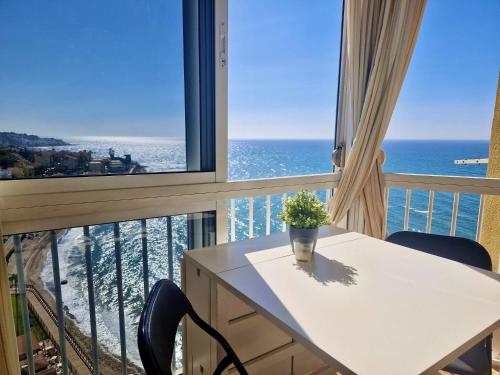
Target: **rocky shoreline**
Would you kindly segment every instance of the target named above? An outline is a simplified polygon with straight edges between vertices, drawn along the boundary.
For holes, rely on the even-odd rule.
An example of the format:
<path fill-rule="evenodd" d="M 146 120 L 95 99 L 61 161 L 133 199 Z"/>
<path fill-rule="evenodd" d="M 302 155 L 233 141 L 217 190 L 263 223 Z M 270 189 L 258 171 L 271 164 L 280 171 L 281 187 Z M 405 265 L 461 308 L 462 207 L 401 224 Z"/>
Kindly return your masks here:
<path fill-rule="evenodd" d="M 26 282 L 33 285 L 50 305 L 53 310 L 56 310 L 55 300 L 50 292 L 46 290 L 41 276 L 50 248 L 50 237 L 49 232 L 33 233 L 22 241 L 23 256 L 25 265 L 25 274 Z M 99 348 L 99 360 L 100 372 L 105 375 L 111 375 L 121 372 L 121 362 L 119 358 Z M 65 319 L 65 326 L 83 349 L 90 354 L 92 349 L 91 342 L 91 338 L 81 332 L 81 331 L 74 321 L 66 316 Z M 136 365 L 128 361 L 128 374 L 144 374 L 144 371 Z M 15 256 L 11 256 L 8 265 L 8 274 L 17 273 L 15 265 Z M 60 230 L 58 233 L 58 238 L 63 237 L 67 230 Z"/>

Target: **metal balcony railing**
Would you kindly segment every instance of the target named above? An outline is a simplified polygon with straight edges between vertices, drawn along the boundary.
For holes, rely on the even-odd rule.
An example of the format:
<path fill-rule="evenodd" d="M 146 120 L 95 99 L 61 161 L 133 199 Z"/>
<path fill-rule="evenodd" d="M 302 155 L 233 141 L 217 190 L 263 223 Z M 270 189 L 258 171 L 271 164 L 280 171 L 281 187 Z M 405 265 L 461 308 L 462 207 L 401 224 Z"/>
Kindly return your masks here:
<path fill-rule="evenodd" d="M 55 302 L 55 309 L 51 306 L 54 302 L 46 299 L 34 285 L 25 282 L 25 275 L 21 235 L 13 235 L 18 279 L 18 290 L 21 300 L 28 366 L 29 374 L 34 374 L 33 348 L 31 346 L 31 331 L 30 327 L 28 305 L 37 318 L 43 321 L 42 312 L 48 321 L 43 322 L 44 328 L 58 349 L 62 373 L 87 374 L 100 374 L 99 345 L 97 326 L 93 268 L 92 253 L 92 244 L 89 226 L 83 226 L 83 248 L 85 260 L 88 300 L 88 309 L 90 318 L 91 340 L 91 352 L 81 346 L 78 340 L 65 324 L 64 302 L 62 297 L 59 258 L 58 232 L 54 230 L 49 231 Z M 116 286 L 118 298 L 118 312 L 121 374 L 128 374 L 128 363 L 125 331 L 124 292 L 122 262 L 122 244 L 120 230 L 120 223 L 113 223 L 114 258 L 116 273 Z M 142 288 L 145 300 L 149 292 L 149 274 L 148 239 L 146 219 L 141 219 L 140 225 L 143 283 Z M 168 244 L 167 249 L 168 277 L 173 280 L 174 266 L 172 231 L 172 218 L 167 216 L 165 232 Z M 30 294 L 35 298 L 43 311 L 38 311 L 29 300 Z M 51 324 L 57 328 L 57 333 L 51 328 Z"/>
<path fill-rule="evenodd" d="M 292 195 L 298 191 L 291 191 L 276 195 L 269 194 L 258 196 L 252 196 L 240 199 L 229 199 L 229 241 L 233 242 L 237 240 L 237 232 L 241 238 L 253 238 L 260 235 L 269 235 L 278 231 L 286 232 L 286 224 L 282 222 L 278 219 L 278 214 L 281 210 L 282 206 L 282 202 L 286 200 L 288 196 Z M 312 190 L 325 205 L 332 198 L 334 189 L 333 188 L 320 191 Z"/>
<path fill-rule="evenodd" d="M 500 195 L 500 179 L 483 178 L 408 174 L 385 174 L 386 187 L 387 217 L 386 223 L 394 222 L 393 228 L 388 227 L 389 232 L 396 230 L 417 230 L 429 233 L 447 234 L 452 236 L 459 235 L 478 240 L 481 229 L 484 198 L 487 195 Z M 400 207 L 404 207 L 404 212 L 401 224 L 401 212 L 397 212 L 392 196 L 397 194 L 399 189 L 399 195 L 405 194 L 398 201 Z M 412 211 L 421 214 L 420 225 L 411 226 Z M 461 205 L 465 207 L 467 212 L 462 219 L 462 227 L 460 229 L 459 216 Z M 412 203 L 415 195 L 419 194 L 419 202 Z M 440 193 L 440 204 L 437 211 L 436 200 Z M 465 225 L 474 226 L 474 232 L 469 228 L 463 228 Z M 427 205 L 422 204 L 427 197 Z M 414 208 L 419 203 L 419 211 Z M 435 224 L 439 224 L 437 228 L 433 228 Z M 414 215 L 415 220 L 420 219 Z"/>
<path fill-rule="evenodd" d="M 239 240 L 286 230 L 277 217 L 282 202 L 288 195 L 304 189 L 316 191 L 321 200 L 325 202 L 331 197 L 340 177 L 334 174 L 222 183 L 181 185 L 159 189 L 143 194 L 134 187 L 134 199 L 122 199 L 130 193 L 120 190 L 120 202 L 108 198 L 115 208 L 120 203 L 120 209 L 117 213 L 104 207 L 106 214 L 96 213 L 93 217 L 87 207 L 92 194 L 85 194 L 81 203 L 83 218 L 78 217 L 78 193 L 70 193 L 62 198 L 68 202 L 59 204 L 48 201 L 42 230 L 49 229 L 51 258 L 54 281 L 55 308 L 37 290 L 34 286 L 24 280 L 23 245 L 19 234 L 14 235 L 14 244 L 27 348 L 31 345 L 28 304 L 30 292 L 42 306 L 56 327 L 55 334 L 63 372 L 100 374 L 104 373 L 101 365 L 99 332 L 97 324 L 95 278 L 90 225 L 112 222 L 112 238 L 117 300 L 119 335 L 119 358 L 121 374 L 141 371 L 138 367 L 131 368 L 127 350 L 125 311 L 127 300 L 125 292 L 129 286 L 123 278 L 123 220 L 137 220 L 139 241 L 135 242 L 143 264 L 137 264 L 136 272 L 142 272 L 143 278 L 140 287 L 143 300 L 147 298 L 150 286 L 151 244 L 154 239 L 148 232 L 147 219 L 142 215 L 157 212 L 157 208 L 146 211 L 128 210 L 127 205 L 138 206 L 138 195 L 144 196 L 147 201 L 158 199 L 158 204 L 173 204 L 165 209 L 181 213 L 184 206 L 189 213 L 200 208 L 217 211 L 217 234 L 218 242 Z M 449 235 L 456 235 L 460 227 L 459 215 L 461 199 L 473 193 L 478 205 L 476 223 L 478 234 L 481 222 L 483 195 L 500 195 L 500 179 L 394 174 L 386 174 L 386 198 L 389 203 L 388 216 L 393 219 L 393 230 L 412 229 L 412 195 L 416 191 L 428 194 L 425 216 L 425 231 L 432 232 L 441 212 L 436 211 L 436 194 L 446 192 L 453 196 L 450 211 Z M 82 347 L 67 328 L 61 286 L 58 232 L 54 229 L 65 228 L 64 222 L 82 223 L 82 250 L 84 255 L 88 301 L 80 301 L 87 304 L 90 324 L 90 351 Z M 179 269 L 173 238 L 176 230 L 171 217 L 167 215 L 165 228 L 160 231 L 166 240 L 166 256 L 161 259 L 168 264 L 166 276 L 174 280 L 174 269 Z M 21 213 L 22 221 L 17 221 L 13 214 L 6 215 L 8 222 L 7 228 L 23 228 L 25 232 L 40 230 L 41 226 L 36 219 L 26 220 L 30 211 L 38 206 L 13 208 L 8 199 L 4 198 L 4 212 L 11 209 Z M 396 212 L 392 203 L 395 191 L 404 191 L 404 197 L 399 200 L 400 211 Z M 32 350 L 27 351 L 30 372 L 34 373 Z M 73 354 L 80 360 L 81 367 L 72 364 Z M 105 191 L 106 197 L 114 197 L 109 189 Z M 104 193 L 96 192 L 101 200 Z M 53 227 L 48 229 L 46 223 L 52 223 Z M 21 202 L 22 198 L 15 196 L 15 200 Z M 50 211 L 52 203 L 55 213 Z"/>

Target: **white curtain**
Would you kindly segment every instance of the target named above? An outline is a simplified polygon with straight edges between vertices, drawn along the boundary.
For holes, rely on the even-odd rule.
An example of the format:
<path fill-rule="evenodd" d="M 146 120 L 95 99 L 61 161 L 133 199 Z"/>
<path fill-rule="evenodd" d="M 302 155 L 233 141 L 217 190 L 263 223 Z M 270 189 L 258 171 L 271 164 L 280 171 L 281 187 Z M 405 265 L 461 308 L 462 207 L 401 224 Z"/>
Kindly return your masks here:
<path fill-rule="evenodd" d="M 339 102 L 337 144 L 343 143 L 347 156 L 340 182 L 330 206 L 333 223 L 338 224 L 349 211 L 357 218 L 359 230 L 378 238 L 385 238 L 385 216 L 384 181 L 382 171 L 384 157 L 381 147 L 413 52 L 427 0 L 345 0 L 344 21 Z"/>

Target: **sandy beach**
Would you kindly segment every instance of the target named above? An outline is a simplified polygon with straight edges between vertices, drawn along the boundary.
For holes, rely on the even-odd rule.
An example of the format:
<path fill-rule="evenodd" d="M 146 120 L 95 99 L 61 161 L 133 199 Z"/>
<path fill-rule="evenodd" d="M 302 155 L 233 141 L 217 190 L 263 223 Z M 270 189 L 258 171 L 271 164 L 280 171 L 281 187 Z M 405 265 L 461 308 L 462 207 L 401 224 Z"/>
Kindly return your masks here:
<path fill-rule="evenodd" d="M 41 275 L 45 265 L 48 253 L 50 250 L 50 232 L 40 232 L 27 235 L 22 241 L 22 246 L 25 269 L 25 275 L 26 283 L 31 284 L 42 294 L 43 298 L 47 301 L 54 311 L 56 311 L 55 301 L 51 293 L 46 290 Z M 119 359 L 105 352 L 99 348 L 99 358 L 100 372 L 105 375 L 118 374 L 121 370 L 121 363 Z M 65 325 L 79 344 L 90 356 L 91 350 L 91 339 L 82 333 L 74 321 L 65 316 Z M 8 274 L 17 273 L 14 254 L 13 253 L 8 262 Z M 143 370 L 128 361 L 128 374 L 144 374 Z M 11 240 L 5 250 L 6 255 L 11 250 L 12 244 Z M 58 238 L 61 238 L 66 232 L 64 229 L 57 232 Z M 81 302 L 86 304 L 86 301 Z"/>

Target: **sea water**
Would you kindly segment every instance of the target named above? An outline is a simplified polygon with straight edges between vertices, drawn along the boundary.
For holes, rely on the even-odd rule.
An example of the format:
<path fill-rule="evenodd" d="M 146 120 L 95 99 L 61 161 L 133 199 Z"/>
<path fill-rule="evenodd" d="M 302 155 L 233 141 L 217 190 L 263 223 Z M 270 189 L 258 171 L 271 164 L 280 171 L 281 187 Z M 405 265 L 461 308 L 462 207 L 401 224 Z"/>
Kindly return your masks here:
<path fill-rule="evenodd" d="M 230 180 L 237 180 L 324 173 L 331 172 L 331 155 L 333 140 L 230 140 L 228 159 Z M 488 154 L 488 141 L 386 141 L 383 146 L 386 153 L 385 172 L 413 173 L 464 176 L 486 176 L 486 165 L 455 165 L 453 160 L 471 158 L 486 158 Z M 114 245 L 112 225 L 99 225 L 90 227 L 98 338 L 100 345 L 109 353 L 119 356 L 120 352 Z M 116 155 L 131 154 L 133 160 L 145 166 L 151 172 L 179 171 L 185 169 L 185 146 L 182 140 L 155 138 L 115 138 L 89 137 L 68 139 L 72 145 L 60 148 L 74 150 L 92 150 L 95 156 L 107 156 L 110 147 L 114 149 Z M 126 343 L 128 356 L 135 363 L 140 364 L 136 338 L 137 326 L 143 303 L 143 282 L 140 222 L 135 221 L 120 223 L 124 295 Z M 90 328 L 86 274 L 82 228 L 69 229 L 59 244 L 59 258 L 61 266 L 61 279 L 69 282 L 61 286 L 65 312 L 80 328 L 84 334 L 90 335 Z M 151 286 L 158 279 L 168 277 L 166 225 L 166 218 L 147 219 L 149 266 L 149 281 Z M 479 199 L 477 195 L 462 194 L 459 203 L 456 235 L 475 239 Z M 449 234 L 453 201 L 453 193 L 435 193 L 432 233 Z M 174 280 L 180 281 L 179 259 L 187 248 L 186 215 L 179 215 L 172 218 L 174 251 Z M 410 230 L 424 231 L 427 217 L 428 191 L 414 190 L 411 198 L 410 213 Z M 388 231 L 392 232 L 403 229 L 404 208 L 406 193 L 401 189 L 391 189 L 389 197 Z M 248 201 L 240 198 L 236 203 L 236 239 L 243 239 L 248 237 Z M 265 235 L 265 197 L 256 197 L 254 203 L 254 236 Z M 281 223 L 276 216 L 281 208 L 281 194 L 271 198 L 272 210 L 271 231 L 276 232 L 281 231 Z M 41 276 L 49 290 L 53 290 L 51 256 L 50 252 Z M 319 197 L 325 201 L 325 191 L 318 191 Z"/>

